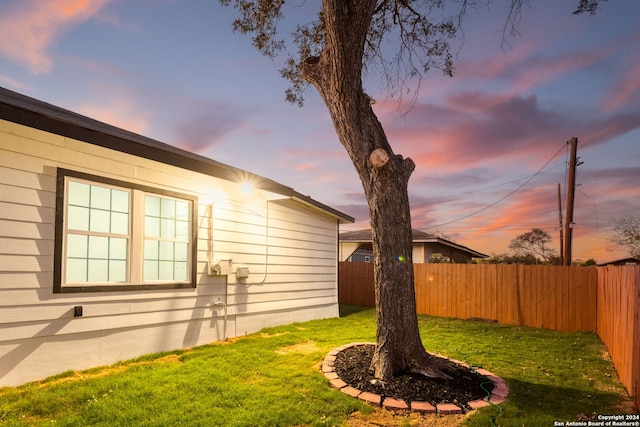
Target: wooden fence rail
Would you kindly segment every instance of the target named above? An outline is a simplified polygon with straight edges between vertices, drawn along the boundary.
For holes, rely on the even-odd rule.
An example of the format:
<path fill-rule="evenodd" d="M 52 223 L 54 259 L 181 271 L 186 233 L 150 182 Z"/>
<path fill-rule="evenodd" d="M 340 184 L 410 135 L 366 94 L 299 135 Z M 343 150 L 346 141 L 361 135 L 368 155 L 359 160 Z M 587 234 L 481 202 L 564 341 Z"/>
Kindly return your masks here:
<path fill-rule="evenodd" d="M 640 408 L 640 266 L 608 267 L 578 267 L 475 264 L 414 264 L 417 313 L 445 317 L 488 319 L 509 324 L 551 329 L 565 332 L 580 331 L 596 331 L 607 347 L 621 380 Z M 339 266 L 339 303 L 375 307 L 373 268 L 372 263 L 342 262 Z"/>

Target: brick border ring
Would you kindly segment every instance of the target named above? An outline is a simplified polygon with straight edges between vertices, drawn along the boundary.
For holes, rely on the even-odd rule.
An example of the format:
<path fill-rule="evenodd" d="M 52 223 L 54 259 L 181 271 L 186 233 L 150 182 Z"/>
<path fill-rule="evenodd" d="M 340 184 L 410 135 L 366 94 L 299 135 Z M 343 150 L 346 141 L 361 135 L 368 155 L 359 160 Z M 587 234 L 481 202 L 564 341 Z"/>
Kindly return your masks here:
<path fill-rule="evenodd" d="M 464 408 L 452 403 L 438 403 L 435 407 L 428 402 L 418 401 L 407 402 L 403 400 L 391 398 L 368 392 L 363 392 L 345 383 L 335 371 L 334 362 L 338 354 L 348 348 L 376 344 L 369 342 L 359 342 L 343 345 L 333 350 L 326 355 L 322 363 L 321 369 L 324 375 L 330 382 L 331 387 L 351 396 L 373 405 L 380 406 L 389 410 L 407 410 L 420 413 L 461 414 L 467 412 Z M 470 401 L 467 405 L 473 410 L 492 405 L 497 405 L 505 401 L 509 390 L 503 379 L 482 368 L 473 370 L 492 381 L 494 386 L 490 397 L 479 400 Z M 472 368 L 468 363 L 432 353 L 434 356 L 449 360 L 467 368 Z"/>

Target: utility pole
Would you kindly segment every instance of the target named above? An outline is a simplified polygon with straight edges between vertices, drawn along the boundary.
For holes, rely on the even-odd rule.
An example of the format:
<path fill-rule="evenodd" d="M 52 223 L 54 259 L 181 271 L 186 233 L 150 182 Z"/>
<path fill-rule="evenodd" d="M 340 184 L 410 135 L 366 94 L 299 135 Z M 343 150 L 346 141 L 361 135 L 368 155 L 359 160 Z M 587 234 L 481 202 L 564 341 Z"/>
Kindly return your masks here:
<path fill-rule="evenodd" d="M 566 210 L 567 210 L 565 226 L 564 257 L 563 265 L 570 266 L 572 261 L 572 239 L 573 217 L 575 190 L 576 165 L 577 163 L 577 149 L 578 139 L 574 137 L 569 142 L 571 145 L 571 155 L 570 160 L 568 181 Z"/>
<path fill-rule="evenodd" d="M 564 266 L 564 253 L 563 222 L 561 194 L 561 185 L 562 184 L 558 183 L 558 201 L 559 223 L 559 242 L 560 252 L 560 264 Z"/>

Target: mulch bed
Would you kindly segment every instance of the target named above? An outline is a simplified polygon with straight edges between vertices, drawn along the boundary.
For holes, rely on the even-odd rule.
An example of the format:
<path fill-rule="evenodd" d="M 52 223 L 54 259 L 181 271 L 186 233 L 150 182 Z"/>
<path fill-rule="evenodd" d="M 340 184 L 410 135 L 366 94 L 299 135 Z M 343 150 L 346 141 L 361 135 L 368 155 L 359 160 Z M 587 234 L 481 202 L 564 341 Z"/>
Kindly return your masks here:
<path fill-rule="evenodd" d="M 338 354 L 334 363 L 335 372 L 347 384 L 361 391 L 377 394 L 387 398 L 393 398 L 403 400 L 407 402 L 417 401 L 428 402 L 434 405 L 442 403 L 453 403 L 468 410 L 468 402 L 485 398 L 494 389 L 494 384 L 485 377 L 481 376 L 469 368 L 448 360 L 444 360 L 445 365 L 444 372 L 454 379 L 446 380 L 426 377 L 422 375 L 409 373 L 400 375 L 382 385 L 377 385 L 371 382 L 375 379 L 370 367 L 374 349 L 374 345 L 359 345 L 345 349 Z M 481 383 L 487 391 L 483 390 Z"/>

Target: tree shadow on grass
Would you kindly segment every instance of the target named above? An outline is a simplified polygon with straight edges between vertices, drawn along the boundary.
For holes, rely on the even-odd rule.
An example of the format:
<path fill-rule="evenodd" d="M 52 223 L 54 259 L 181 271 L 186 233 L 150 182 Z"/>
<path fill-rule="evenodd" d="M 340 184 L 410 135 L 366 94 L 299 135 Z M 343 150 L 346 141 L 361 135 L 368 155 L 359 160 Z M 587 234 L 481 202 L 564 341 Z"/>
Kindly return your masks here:
<path fill-rule="evenodd" d="M 505 402 L 496 407 L 483 408 L 470 422 L 471 426 L 487 425 L 489 419 L 494 418 L 496 425 L 506 426 L 553 425 L 553 421 L 572 421 L 592 419 L 598 414 L 609 414 L 634 413 L 634 409 L 630 399 L 623 391 L 607 391 L 579 389 L 546 384 L 531 383 L 517 379 L 503 377 L 509 388 L 509 393 Z"/>
<path fill-rule="evenodd" d="M 353 305 L 341 304 L 339 307 L 339 315 L 341 318 L 344 317 L 364 311 L 373 309 L 372 308 L 372 307 Z"/>

